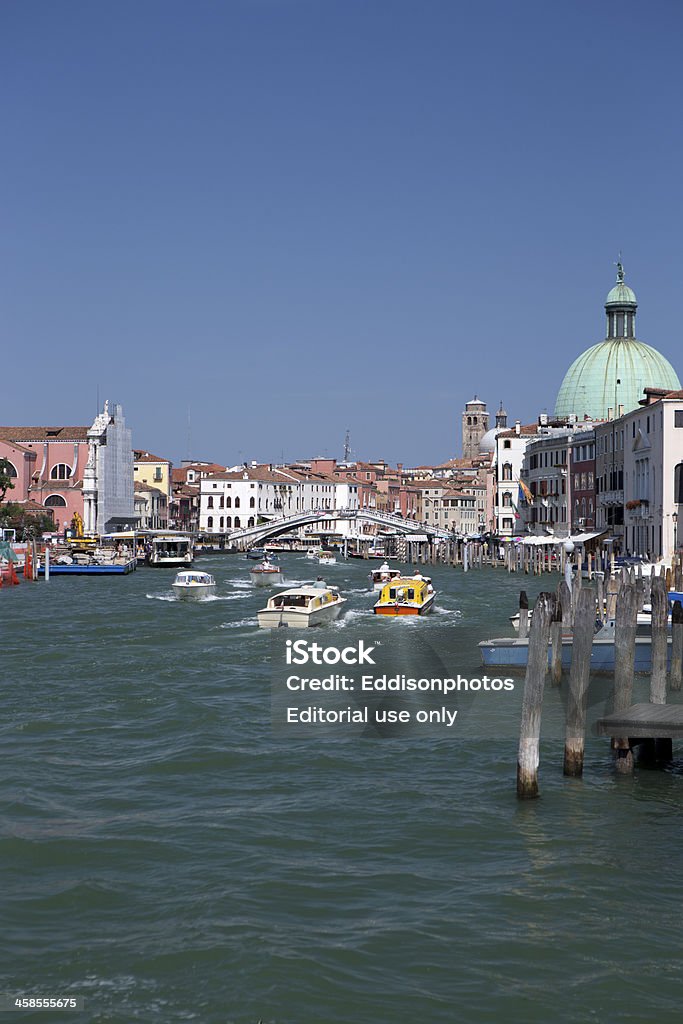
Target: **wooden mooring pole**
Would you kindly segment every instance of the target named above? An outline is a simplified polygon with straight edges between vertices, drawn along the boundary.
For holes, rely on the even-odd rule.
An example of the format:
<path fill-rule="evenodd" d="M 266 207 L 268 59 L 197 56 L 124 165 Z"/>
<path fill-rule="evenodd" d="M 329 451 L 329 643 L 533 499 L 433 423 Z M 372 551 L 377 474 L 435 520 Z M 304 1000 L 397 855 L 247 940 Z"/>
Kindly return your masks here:
<path fill-rule="evenodd" d="M 558 586 L 556 596 L 557 597 L 555 610 L 551 626 L 551 663 L 550 672 L 552 685 L 557 686 L 561 685 L 562 669 L 562 645 L 563 623 L 563 601 L 572 600 L 567 597 L 568 589 L 563 580 Z M 563 585 L 567 593 L 562 589 Z"/>
<path fill-rule="evenodd" d="M 665 704 L 666 700 L 668 601 L 665 579 L 661 576 L 656 576 L 651 583 L 651 662 L 650 703 Z"/>
<path fill-rule="evenodd" d="M 668 641 L 667 634 L 668 612 L 668 586 L 665 576 L 660 575 L 653 578 L 651 582 L 651 663 L 650 703 L 662 705 L 666 703 Z M 657 760 L 670 761 L 673 755 L 672 738 L 656 738 L 654 744 L 654 753 Z"/>
<path fill-rule="evenodd" d="M 529 633 L 529 612 L 528 597 L 526 591 L 520 591 L 519 602 L 519 635 L 520 639 L 528 638 Z"/>
<path fill-rule="evenodd" d="M 670 685 L 672 691 L 681 689 L 683 674 L 683 607 L 680 601 L 674 601 L 672 612 L 672 643 Z"/>
<path fill-rule="evenodd" d="M 581 777 L 583 770 L 587 701 L 592 645 L 595 622 L 595 595 L 593 590 L 584 589 L 579 590 L 576 602 L 568 699 L 564 759 L 564 776 Z"/>
<path fill-rule="evenodd" d="M 635 658 L 635 645 L 639 597 L 636 585 L 623 581 L 616 599 L 615 640 L 614 711 L 626 711 L 631 706 Z M 612 742 L 617 755 L 616 770 L 621 773 L 630 773 L 633 769 L 633 758 L 628 737 L 616 737 Z"/>
<path fill-rule="evenodd" d="M 517 797 L 524 799 L 538 797 L 538 776 L 540 729 L 543 695 L 548 666 L 548 648 L 551 623 L 555 613 L 556 596 L 544 592 L 539 595 L 533 612 L 530 632 L 522 709 L 517 770 Z"/>

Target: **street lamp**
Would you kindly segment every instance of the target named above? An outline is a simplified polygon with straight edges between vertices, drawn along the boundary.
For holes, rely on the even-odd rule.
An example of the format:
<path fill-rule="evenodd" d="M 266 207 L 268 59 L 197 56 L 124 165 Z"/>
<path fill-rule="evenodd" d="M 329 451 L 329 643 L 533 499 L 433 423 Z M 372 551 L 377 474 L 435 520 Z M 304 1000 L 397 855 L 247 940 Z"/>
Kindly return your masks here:
<path fill-rule="evenodd" d="M 562 546 L 566 556 L 565 563 L 565 580 L 570 592 L 572 591 L 572 565 L 571 556 L 575 549 L 575 544 L 568 538 L 564 541 Z"/>
<path fill-rule="evenodd" d="M 675 510 L 672 515 L 673 527 L 673 546 L 674 554 L 677 550 L 677 524 L 678 514 Z"/>

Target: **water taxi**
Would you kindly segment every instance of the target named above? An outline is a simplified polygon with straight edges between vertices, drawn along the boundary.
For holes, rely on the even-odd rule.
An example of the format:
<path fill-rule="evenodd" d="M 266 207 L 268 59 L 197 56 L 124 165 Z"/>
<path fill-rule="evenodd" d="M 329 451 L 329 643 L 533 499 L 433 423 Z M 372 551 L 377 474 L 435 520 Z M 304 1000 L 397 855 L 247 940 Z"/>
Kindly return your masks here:
<path fill-rule="evenodd" d="M 162 568 L 189 568 L 192 564 L 194 556 L 192 536 L 169 532 L 150 535 L 147 542 L 146 563 L 149 567 Z"/>
<path fill-rule="evenodd" d="M 391 569 L 387 561 L 384 561 L 382 565 L 377 569 L 372 570 L 369 574 L 369 577 L 373 590 L 381 590 L 385 584 L 401 576 L 401 571 L 397 569 Z"/>
<path fill-rule="evenodd" d="M 414 577 L 405 577 L 399 576 L 382 586 L 379 598 L 374 607 L 374 614 L 399 616 L 412 615 L 423 615 L 428 613 L 432 610 L 435 598 L 435 593 L 430 578 L 417 573 Z"/>
<path fill-rule="evenodd" d="M 299 628 L 325 624 L 337 618 L 346 602 L 345 598 L 341 597 L 336 587 L 327 586 L 322 580 L 317 583 L 295 588 L 279 593 L 270 598 L 266 607 L 258 611 L 258 625 L 262 628 L 274 628 L 282 626 Z"/>
<path fill-rule="evenodd" d="M 337 560 L 333 552 L 324 550 L 320 552 L 318 557 L 318 561 L 320 565 L 332 565 L 336 564 Z"/>
<path fill-rule="evenodd" d="M 182 571 L 177 574 L 172 586 L 173 591 L 178 598 L 186 600 L 201 600 L 213 594 L 216 588 L 215 578 L 210 574 L 197 571 Z"/>
<path fill-rule="evenodd" d="M 280 567 L 274 564 L 267 558 L 250 570 L 250 575 L 254 584 L 258 586 L 263 586 L 280 583 L 282 579 L 282 575 Z"/>
<path fill-rule="evenodd" d="M 246 551 L 246 558 L 253 560 L 261 560 L 265 558 L 267 553 L 264 547 L 257 546 L 250 548 Z"/>

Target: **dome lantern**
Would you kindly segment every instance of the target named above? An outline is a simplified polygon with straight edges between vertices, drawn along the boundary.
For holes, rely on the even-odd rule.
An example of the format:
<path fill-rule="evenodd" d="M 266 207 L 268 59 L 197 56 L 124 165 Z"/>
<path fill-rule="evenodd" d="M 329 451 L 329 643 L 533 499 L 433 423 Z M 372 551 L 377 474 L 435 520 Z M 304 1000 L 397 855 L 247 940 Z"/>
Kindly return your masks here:
<path fill-rule="evenodd" d="M 609 291 L 605 304 L 607 323 L 606 340 L 614 338 L 635 338 L 635 318 L 637 306 L 636 296 L 632 289 L 625 284 L 623 264 L 620 259 L 617 263 L 617 278 L 615 286 Z"/>

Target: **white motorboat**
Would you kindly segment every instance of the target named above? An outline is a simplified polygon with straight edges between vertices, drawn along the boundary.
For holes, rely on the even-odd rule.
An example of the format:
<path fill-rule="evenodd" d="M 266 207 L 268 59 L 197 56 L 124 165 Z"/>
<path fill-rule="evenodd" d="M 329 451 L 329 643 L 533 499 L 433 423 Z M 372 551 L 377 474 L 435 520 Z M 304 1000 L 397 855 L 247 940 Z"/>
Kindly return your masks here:
<path fill-rule="evenodd" d="M 378 569 L 374 569 L 370 572 L 369 577 L 373 590 L 381 590 L 385 584 L 401 576 L 401 570 L 391 568 L 386 560 Z"/>
<path fill-rule="evenodd" d="M 192 564 L 194 556 L 193 545 L 193 540 L 190 535 L 167 532 L 151 535 L 148 542 L 146 560 L 147 566 L 161 568 L 189 568 Z"/>
<path fill-rule="evenodd" d="M 325 624 L 337 618 L 346 602 L 345 598 L 341 597 L 336 587 L 329 587 L 323 580 L 317 583 L 290 589 L 275 595 L 268 600 L 267 606 L 258 612 L 258 623 L 260 628 L 276 628 L 280 626 L 300 628 Z"/>
<path fill-rule="evenodd" d="M 333 552 L 327 551 L 321 551 L 318 558 L 319 565 L 332 565 L 336 564 L 337 560 Z"/>
<path fill-rule="evenodd" d="M 215 593 L 216 585 L 214 577 L 208 573 L 195 571 L 181 571 L 176 576 L 172 588 L 177 597 L 186 600 L 201 600 Z"/>
<path fill-rule="evenodd" d="M 280 583 L 282 580 L 282 573 L 280 567 L 274 564 L 268 559 L 265 559 L 250 571 L 250 575 L 254 584 L 258 586 L 265 586 Z"/>

